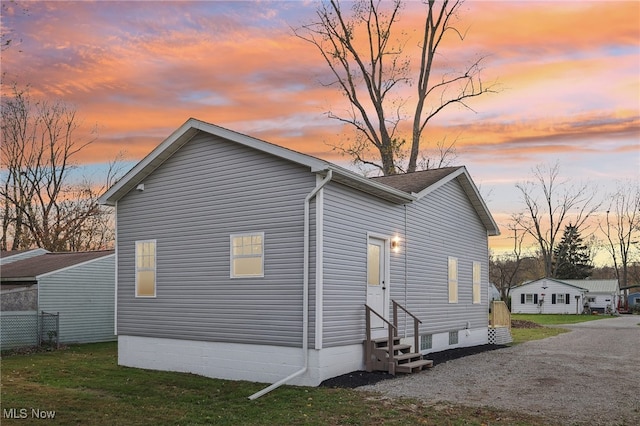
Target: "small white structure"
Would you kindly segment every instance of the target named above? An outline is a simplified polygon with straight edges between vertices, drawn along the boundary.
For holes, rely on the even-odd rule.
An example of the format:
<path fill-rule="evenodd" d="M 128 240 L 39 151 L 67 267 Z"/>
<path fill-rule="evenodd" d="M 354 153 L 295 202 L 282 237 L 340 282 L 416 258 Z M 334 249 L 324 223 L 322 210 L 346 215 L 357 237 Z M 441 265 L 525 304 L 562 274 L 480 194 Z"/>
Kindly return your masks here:
<path fill-rule="evenodd" d="M 582 314 L 586 309 L 603 313 L 614 312 L 618 303 L 619 292 L 617 280 L 561 280 L 549 278 L 544 278 L 525 283 L 511 290 L 511 313 L 558 314 Z"/>
<path fill-rule="evenodd" d="M 586 296 L 585 307 L 587 304 L 592 312 L 609 313 L 615 312 L 618 306 L 620 295 L 620 291 L 618 281 L 614 279 L 604 280 L 598 280 L 587 279 L 583 280 L 561 280 L 569 284 L 578 286 L 587 290 Z"/>

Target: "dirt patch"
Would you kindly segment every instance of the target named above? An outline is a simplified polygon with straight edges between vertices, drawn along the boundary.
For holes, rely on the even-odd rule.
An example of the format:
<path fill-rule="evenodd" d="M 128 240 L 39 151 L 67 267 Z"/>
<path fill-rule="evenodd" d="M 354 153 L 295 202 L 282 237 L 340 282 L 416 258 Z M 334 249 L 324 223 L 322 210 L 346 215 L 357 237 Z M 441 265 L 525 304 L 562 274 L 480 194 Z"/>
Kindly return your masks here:
<path fill-rule="evenodd" d="M 512 328 L 526 329 L 543 328 L 545 327 L 541 325 L 531 321 L 523 320 L 513 320 L 512 318 L 511 323 Z"/>

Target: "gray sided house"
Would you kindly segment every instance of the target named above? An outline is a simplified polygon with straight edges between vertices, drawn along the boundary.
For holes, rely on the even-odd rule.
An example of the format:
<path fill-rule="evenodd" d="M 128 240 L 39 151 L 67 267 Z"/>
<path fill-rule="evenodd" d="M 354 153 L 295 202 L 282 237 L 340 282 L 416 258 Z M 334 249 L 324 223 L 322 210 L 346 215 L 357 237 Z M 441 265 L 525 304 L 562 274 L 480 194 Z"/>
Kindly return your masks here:
<path fill-rule="evenodd" d="M 488 343 L 488 235 L 498 235 L 498 229 L 465 167 L 452 167 L 398 176 L 369 179 L 324 161 L 191 118 L 103 195 L 100 202 L 117 207 L 117 326 L 119 363 L 127 366 L 187 372 L 228 379 L 274 382 L 294 373 L 292 384 L 316 386 L 325 379 L 364 368 L 365 303 L 391 321 L 393 299 L 422 320 L 419 328 L 421 353 Z M 413 339 L 413 321 L 400 312 L 399 329 L 400 337 Z M 384 322 L 372 318 L 373 336 L 386 335 Z"/>
<path fill-rule="evenodd" d="M 4 251 L 0 282 L 1 295 L 0 300 L 3 317 L 3 332 L 9 332 L 8 316 L 35 314 L 41 311 L 55 314 L 59 312 L 59 343 L 84 343 L 114 340 L 115 254 L 113 250 L 109 251 L 66 253 L 51 253 L 38 248 L 34 256 L 16 255 Z"/>

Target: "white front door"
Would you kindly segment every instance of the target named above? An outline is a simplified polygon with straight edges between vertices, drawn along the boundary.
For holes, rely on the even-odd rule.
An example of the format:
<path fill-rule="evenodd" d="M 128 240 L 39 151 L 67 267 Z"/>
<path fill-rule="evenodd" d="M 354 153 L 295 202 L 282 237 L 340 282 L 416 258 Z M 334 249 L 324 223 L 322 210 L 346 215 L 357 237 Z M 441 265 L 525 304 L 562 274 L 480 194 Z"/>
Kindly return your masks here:
<path fill-rule="evenodd" d="M 368 242 L 367 257 L 367 302 L 368 306 L 387 319 L 387 311 L 385 302 L 387 286 L 386 279 L 386 241 L 376 238 L 369 238 Z M 371 328 L 384 328 L 386 324 L 377 316 L 372 313 L 371 320 Z"/>

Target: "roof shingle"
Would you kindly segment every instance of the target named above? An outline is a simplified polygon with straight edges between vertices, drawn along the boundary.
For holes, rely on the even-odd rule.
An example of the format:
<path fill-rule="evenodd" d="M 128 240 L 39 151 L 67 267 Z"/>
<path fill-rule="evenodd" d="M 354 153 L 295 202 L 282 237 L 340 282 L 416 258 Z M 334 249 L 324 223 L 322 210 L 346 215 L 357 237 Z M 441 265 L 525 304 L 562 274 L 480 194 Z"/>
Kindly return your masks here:
<path fill-rule="evenodd" d="M 6 282 L 15 279 L 34 278 L 40 275 L 62 269 L 102 257 L 114 254 L 115 250 L 107 250 L 103 251 L 77 252 L 49 253 L 14 262 L 3 266 L 1 272 L 1 280 Z"/>
<path fill-rule="evenodd" d="M 461 168 L 461 167 L 447 167 L 436 169 L 427 170 L 410 173 L 376 177 L 372 177 L 371 179 L 407 193 L 418 193 L 441 180 L 445 177 Z"/>

